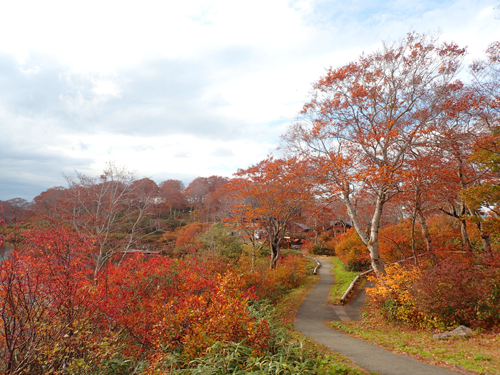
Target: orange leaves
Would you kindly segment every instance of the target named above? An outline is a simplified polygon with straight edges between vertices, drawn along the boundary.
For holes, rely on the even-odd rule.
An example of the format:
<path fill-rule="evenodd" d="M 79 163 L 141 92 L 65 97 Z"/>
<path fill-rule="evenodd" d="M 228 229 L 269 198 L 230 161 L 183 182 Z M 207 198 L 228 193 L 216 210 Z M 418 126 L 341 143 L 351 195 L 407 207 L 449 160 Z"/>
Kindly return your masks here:
<path fill-rule="evenodd" d="M 198 248 L 200 240 L 199 239 L 200 236 L 207 231 L 210 226 L 210 223 L 200 223 L 196 222 L 187 225 L 179 229 L 178 235 L 175 243 L 176 248 L 181 249 L 184 251 L 190 252 L 194 251 Z"/>
<path fill-rule="evenodd" d="M 249 259 L 243 256 L 240 259 L 240 268 L 244 271 L 242 275 L 242 279 L 244 283 L 244 289 L 248 292 L 255 295 L 258 299 L 264 299 L 274 303 L 289 290 L 297 287 L 303 283 L 307 277 L 306 264 L 304 257 L 300 256 L 293 256 L 289 255 L 280 259 L 275 269 L 252 269 Z"/>
<path fill-rule="evenodd" d="M 340 199 L 345 204 L 351 220 L 363 243 L 367 246 L 374 265 L 381 264 L 378 251 L 378 235 L 385 204 L 403 191 L 413 193 L 412 204 L 404 206 L 417 207 L 414 211 L 423 212 L 425 187 L 413 183 L 419 180 L 432 180 L 424 158 L 419 158 L 422 154 L 433 153 L 442 159 L 471 148 L 462 140 L 456 143 L 460 150 L 443 148 L 444 143 L 450 143 L 451 137 L 439 134 L 444 125 L 453 125 L 454 134 L 458 134 L 455 128 L 466 125 L 470 115 L 468 111 L 476 109 L 476 95 L 469 95 L 464 84 L 456 79 L 465 51 L 452 43 L 438 43 L 437 38 L 423 34 L 409 33 L 404 40 L 384 44 L 383 48 L 372 53 L 361 55 L 357 61 L 335 69 L 331 67 L 326 76 L 321 78 L 314 84 L 310 102 L 304 106 L 300 122 L 291 128 L 291 134 L 284 137 L 288 150 L 293 150 L 302 158 L 307 158 L 315 169 L 315 182 L 320 188 L 325 199 Z M 371 230 L 367 233 L 364 229 L 362 221 L 356 210 L 357 197 L 370 195 L 372 200 Z M 383 272 L 381 265 L 378 271 Z"/>
<path fill-rule="evenodd" d="M 194 261 L 180 261 L 159 257 L 148 259 L 141 256 L 129 257 L 120 267 L 109 266 L 98 282 L 98 292 L 102 301 L 101 308 L 107 319 L 110 327 L 118 327 L 130 333 L 127 346 L 154 350 L 160 347 L 183 352 L 186 358 L 195 358 L 216 341 L 232 341 L 237 342 L 244 340 L 256 350 L 261 350 L 267 341 L 268 333 L 267 321 L 260 321 L 252 317 L 247 302 L 255 296 L 246 291 L 241 277 L 228 272 L 222 275 L 215 271 L 221 267 L 215 264 L 205 263 L 203 269 Z"/>
<path fill-rule="evenodd" d="M 436 40 L 412 32 L 403 42 L 385 45 L 384 50 L 361 56 L 358 63 L 351 63 L 343 67 L 329 70 L 327 76 L 319 80 L 314 87 L 313 100 L 304 106 L 304 112 L 314 124 L 310 132 L 317 138 L 317 144 L 313 137 L 306 141 L 315 153 L 331 153 L 338 145 L 346 144 L 349 150 L 336 150 L 350 158 L 358 171 L 356 175 L 350 176 L 353 183 L 363 181 L 366 177 L 378 174 L 380 168 L 386 169 L 381 173 L 394 174 L 400 167 L 400 161 L 410 147 L 425 131 L 430 119 L 440 110 L 436 103 L 442 99 L 435 96 L 440 92 L 433 84 L 446 85 L 450 83 L 458 66 L 451 69 L 450 64 L 459 64 L 464 51 L 452 44 L 435 45 Z M 446 63 L 446 72 L 437 72 L 434 68 Z M 393 180 L 386 182 L 382 179 L 381 183 L 393 184 Z"/>
<path fill-rule="evenodd" d="M 419 268 L 413 267 L 406 267 L 396 264 L 397 265 L 386 267 L 386 276 L 371 279 L 376 285 L 372 288 L 367 288 L 367 293 L 379 306 L 388 320 L 400 321 L 412 325 L 426 324 L 430 319 L 421 313 L 416 306 L 416 301 L 411 291 L 414 282 L 421 278 L 422 272 Z"/>
<path fill-rule="evenodd" d="M 265 270 L 261 273 L 252 273 L 242 264 L 232 266 L 218 258 L 204 259 L 202 264 L 193 259 L 179 260 L 158 256 L 129 255 L 118 265 L 108 263 L 95 278 L 89 256 L 91 245 L 89 241 L 66 229 L 30 230 L 22 250 L 0 264 L 0 357 L 13 372 L 26 372 L 19 366 L 29 366 L 30 373 L 71 371 L 76 368 L 87 373 L 104 373 L 110 357 L 131 356 L 150 362 L 153 367 L 168 356 L 173 355 L 180 360 L 189 360 L 204 354 L 205 350 L 217 341 L 241 343 L 251 347 L 255 354 L 265 354 L 272 339 L 271 328 L 267 320 L 250 308 L 252 301 L 273 290 L 273 299 L 282 296 L 286 291 L 299 285 L 306 278 L 305 261 L 300 257 L 287 257 L 278 263 L 276 271 Z"/>
<path fill-rule="evenodd" d="M 306 162 L 297 158 L 285 159 L 276 159 L 269 157 L 256 165 L 252 166 L 245 170 L 240 170 L 235 174 L 240 177 L 231 181 L 228 188 L 236 203 L 232 211 L 232 215 L 227 220 L 237 229 L 245 231 L 247 239 L 253 242 L 257 231 L 264 231 L 270 244 L 271 250 L 271 265 L 273 269 L 279 256 L 280 244 L 283 239 L 287 224 L 300 216 L 300 208 L 306 204 L 310 196 L 310 187 L 309 173 Z"/>
<path fill-rule="evenodd" d="M 225 276 L 216 275 L 216 281 L 213 288 L 206 290 L 200 294 L 187 295 L 176 303 L 173 319 L 162 319 L 154 328 L 159 334 L 156 340 L 156 345 L 167 346 L 172 346 L 172 330 L 177 330 L 177 338 L 187 356 L 194 359 L 217 341 L 226 341 L 239 342 L 246 339 L 247 344 L 254 347 L 256 351 L 261 351 L 267 343 L 269 324 L 264 320 L 258 321 L 249 314 L 248 299 L 242 291 L 240 278 L 226 272 Z M 182 322 L 180 327 L 171 325 L 172 321 Z M 172 314 L 171 308 L 167 308 L 166 313 Z M 182 332 L 178 332 L 181 327 Z"/>
<path fill-rule="evenodd" d="M 364 271 L 369 269 L 369 256 L 366 251 L 366 247 L 354 229 L 350 229 L 345 233 L 343 234 L 337 239 L 335 249 L 336 254 L 339 258 L 346 266 L 349 271 Z"/>
<path fill-rule="evenodd" d="M 366 293 L 373 298 L 380 301 L 390 298 L 396 300 L 402 304 L 411 303 L 412 299 L 409 293 L 409 289 L 412 285 L 420 276 L 422 272 L 418 267 L 406 267 L 396 264 L 393 266 L 388 266 L 386 269 L 387 274 L 383 277 L 377 280 L 376 281 L 376 288 L 369 288 Z"/>

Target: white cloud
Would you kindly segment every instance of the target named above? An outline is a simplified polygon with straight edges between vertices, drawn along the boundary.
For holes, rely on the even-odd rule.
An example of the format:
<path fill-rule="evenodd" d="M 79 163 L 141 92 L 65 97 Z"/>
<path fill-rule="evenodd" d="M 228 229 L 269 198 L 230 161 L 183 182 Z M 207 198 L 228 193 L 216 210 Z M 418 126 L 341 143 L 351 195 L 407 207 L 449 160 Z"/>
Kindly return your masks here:
<path fill-rule="evenodd" d="M 75 168 L 97 173 L 109 159 L 145 175 L 160 178 L 171 176 L 231 175 L 238 168 L 257 163 L 274 149 L 280 135 L 302 107 L 312 83 L 325 73 L 325 68 L 344 64 L 357 58 L 362 51 L 370 52 L 380 47 L 382 41 L 401 38 L 409 31 L 427 32 L 441 29 L 441 40 L 455 41 L 462 46 L 468 45 L 471 58 L 480 56 L 489 42 L 500 39 L 500 20 L 495 19 L 497 0 L 425 0 L 369 2 L 354 0 L 349 4 L 339 0 L 255 0 L 251 2 L 235 0 L 145 0 L 141 1 L 93 0 L 78 2 L 63 0 L 18 0 L 1 3 L 0 12 L 0 53 L 0 129 L 9 160 L 0 165 L 16 187 L 9 190 L 0 187 L 0 199 L 10 199 L 24 182 L 32 191 L 22 193 L 29 199 L 41 192 L 36 190 L 60 183 L 60 172 Z"/>
<path fill-rule="evenodd" d="M 50 151 L 59 154 L 70 154 L 76 158 L 82 159 L 86 158 L 94 160 L 90 168 L 97 174 L 105 165 L 107 161 L 113 160 L 129 168 L 147 176 L 158 174 L 175 174 L 214 175 L 231 176 L 238 168 L 257 163 L 275 147 L 273 142 L 263 143 L 254 139 L 250 135 L 248 139 L 232 141 L 215 141 L 207 142 L 202 139 L 189 135 L 143 138 L 131 136 L 101 133 L 91 136 L 86 135 L 72 136 L 59 136 L 58 141 L 47 147 Z"/>
<path fill-rule="evenodd" d="M 250 2 L 223 0 L 210 2 L 202 1 L 99 1 L 92 0 L 77 3 L 63 0 L 31 1 L 20 0 L 4 4 L 0 17 L 0 33 L 11 36 L 0 43 L 0 50 L 17 56 L 23 62 L 34 50 L 55 56 L 64 63 L 78 70 L 111 71 L 121 67 L 135 66 L 148 59 L 157 58 L 183 59 L 196 57 L 208 53 L 213 49 L 223 48 L 231 45 L 254 46 L 270 50 L 279 44 L 281 48 L 299 43 L 304 37 L 299 11 L 289 7 L 286 1 L 271 1 L 257 0 Z"/>

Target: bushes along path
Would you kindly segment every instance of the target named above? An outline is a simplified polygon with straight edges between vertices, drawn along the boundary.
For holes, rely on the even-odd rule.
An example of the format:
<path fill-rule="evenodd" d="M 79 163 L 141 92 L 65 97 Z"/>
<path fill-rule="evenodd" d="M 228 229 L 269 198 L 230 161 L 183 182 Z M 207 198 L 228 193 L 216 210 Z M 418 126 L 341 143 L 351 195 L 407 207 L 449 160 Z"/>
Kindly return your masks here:
<path fill-rule="evenodd" d="M 330 271 L 331 266 L 330 262 L 318 259 L 321 264 L 319 272 L 320 281 L 309 293 L 297 312 L 296 317 L 295 328 L 304 335 L 329 348 L 333 351 L 347 356 L 357 365 L 369 371 L 382 375 L 440 375 L 459 374 L 446 369 L 421 362 L 411 357 L 393 353 L 382 348 L 348 336 L 327 327 L 323 322 L 327 321 L 354 320 L 360 320 L 359 304 L 362 304 L 363 298 L 357 299 L 350 305 L 346 307 L 325 305 L 329 290 L 333 282 Z"/>

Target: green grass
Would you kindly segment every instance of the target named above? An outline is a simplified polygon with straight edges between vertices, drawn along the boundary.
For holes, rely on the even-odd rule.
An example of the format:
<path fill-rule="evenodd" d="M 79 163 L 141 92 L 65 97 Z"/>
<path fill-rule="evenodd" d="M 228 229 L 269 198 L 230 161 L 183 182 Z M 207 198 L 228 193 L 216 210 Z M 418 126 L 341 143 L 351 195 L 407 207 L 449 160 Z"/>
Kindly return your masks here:
<path fill-rule="evenodd" d="M 398 324 L 387 323 L 372 315 L 371 317 L 366 314 L 362 322 L 330 322 L 331 327 L 342 331 L 371 343 L 375 343 L 394 352 L 408 355 L 425 362 L 456 370 L 466 370 L 480 374 L 500 374 L 500 337 L 497 333 L 477 331 L 471 337 L 465 338 L 461 337 L 448 340 L 433 340 L 433 334 L 438 332 L 426 330 L 415 329 Z"/>
<path fill-rule="evenodd" d="M 373 344 L 379 345 L 394 352 L 411 356 L 421 361 L 449 368 L 453 371 L 464 370 L 479 374 L 500 374 L 500 335 L 496 332 L 485 332 L 477 329 L 472 336 L 467 338 L 455 338 L 448 340 L 433 340 L 433 333 L 439 333 L 430 330 L 416 329 L 400 324 L 385 322 L 378 313 L 374 310 L 373 306 L 366 305 L 363 321 L 359 322 L 329 322 L 331 327 Z M 337 257 L 330 260 L 333 264 L 332 271 L 333 275 L 338 285 L 333 287 L 328 300 L 334 303 L 338 301 L 356 275 L 356 273 L 346 272 Z"/>
<path fill-rule="evenodd" d="M 340 304 L 340 300 L 343 295 L 351 283 L 359 273 L 346 271 L 342 262 L 337 257 L 333 257 L 328 259 L 332 264 L 332 274 L 335 281 L 334 285 L 331 287 L 330 292 L 328 298 L 328 302 L 334 304 Z M 361 280 L 362 285 L 366 281 Z"/>

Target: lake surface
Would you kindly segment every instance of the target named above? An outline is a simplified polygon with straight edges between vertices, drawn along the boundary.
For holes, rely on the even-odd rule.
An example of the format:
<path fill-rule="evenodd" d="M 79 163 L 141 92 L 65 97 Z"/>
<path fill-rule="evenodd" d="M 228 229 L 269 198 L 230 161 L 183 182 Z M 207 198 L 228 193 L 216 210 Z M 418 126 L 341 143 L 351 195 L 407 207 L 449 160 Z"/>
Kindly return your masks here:
<path fill-rule="evenodd" d="M 10 245 L 8 245 L 0 249 L 0 261 L 2 261 L 6 258 L 12 253 L 13 249 L 14 248 Z"/>

